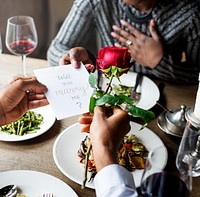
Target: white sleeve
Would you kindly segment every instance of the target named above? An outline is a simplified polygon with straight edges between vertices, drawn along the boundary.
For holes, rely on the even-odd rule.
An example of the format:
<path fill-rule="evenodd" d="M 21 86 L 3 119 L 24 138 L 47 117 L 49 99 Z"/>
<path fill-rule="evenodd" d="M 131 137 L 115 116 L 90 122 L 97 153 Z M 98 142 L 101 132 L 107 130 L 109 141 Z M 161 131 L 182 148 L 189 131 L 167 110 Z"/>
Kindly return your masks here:
<path fill-rule="evenodd" d="M 96 194 L 97 197 L 108 197 L 113 196 L 118 197 L 122 196 L 122 197 L 126 196 L 127 197 L 137 197 L 138 195 L 135 186 L 134 180 L 132 174 L 123 167 L 117 164 L 113 164 L 108 166 L 107 166 L 98 172 L 96 176 L 95 177 L 94 182 L 95 186 Z"/>

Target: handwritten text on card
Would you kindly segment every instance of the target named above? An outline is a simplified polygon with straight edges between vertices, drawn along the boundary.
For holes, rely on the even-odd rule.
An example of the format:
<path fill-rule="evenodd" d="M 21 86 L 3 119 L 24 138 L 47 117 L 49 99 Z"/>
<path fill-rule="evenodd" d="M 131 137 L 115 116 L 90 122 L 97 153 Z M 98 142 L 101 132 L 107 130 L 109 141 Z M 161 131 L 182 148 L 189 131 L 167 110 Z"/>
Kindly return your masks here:
<path fill-rule="evenodd" d="M 62 119 L 71 116 L 77 115 L 88 111 L 89 102 L 93 89 L 89 86 L 88 80 L 89 74 L 83 64 L 80 69 L 76 69 L 71 65 L 64 65 L 66 66 L 61 66 L 42 69 L 34 70 L 35 74 L 39 81 L 47 86 L 48 90 L 46 93 L 46 95 L 53 110 L 57 118 L 58 119 Z"/>

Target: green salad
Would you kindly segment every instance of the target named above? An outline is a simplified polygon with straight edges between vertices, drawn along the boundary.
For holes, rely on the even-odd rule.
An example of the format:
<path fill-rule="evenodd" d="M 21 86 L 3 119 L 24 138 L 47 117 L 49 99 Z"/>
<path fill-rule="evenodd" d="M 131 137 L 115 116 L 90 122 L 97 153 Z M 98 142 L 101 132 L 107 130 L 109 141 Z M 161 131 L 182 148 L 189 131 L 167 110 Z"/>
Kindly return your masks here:
<path fill-rule="evenodd" d="M 116 95 L 118 95 L 123 94 L 129 97 L 130 97 L 131 93 L 133 87 L 126 86 L 121 84 L 117 85 L 113 85 L 113 90 Z"/>
<path fill-rule="evenodd" d="M 36 132 L 36 130 L 40 129 L 40 125 L 43 121 L 43 116 L 40 114 L 38 114 L 33 111 L 28 111 L 18 120 L 8 124 L 0 127 L 0 131 L 5 132 L 9 134 L 12 134 L 21 136 L 25 134 L 28 134 Z"/>

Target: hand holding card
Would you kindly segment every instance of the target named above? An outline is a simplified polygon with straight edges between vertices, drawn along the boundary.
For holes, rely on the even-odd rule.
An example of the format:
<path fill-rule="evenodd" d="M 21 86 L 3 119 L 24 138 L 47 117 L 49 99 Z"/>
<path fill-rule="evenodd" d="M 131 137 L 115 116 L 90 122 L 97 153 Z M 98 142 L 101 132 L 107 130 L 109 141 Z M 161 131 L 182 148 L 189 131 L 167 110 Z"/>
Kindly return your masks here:
<path fill-rule="evenodd" d="M 57 119 L 59 120 L 68 117 L 73 116 L 87 112 L 88 112 L 90 97 L 93 91 L 88 82 L 89 74 L 84 65 L 82 64 L 80 68 L 76 69 L 71 65 L 66 65 L 55 67 L 51 67 L 42 69 L 38 69 L 34 71 L 36 76 L 39 81 L 47 86 L 48 90 L 46 93 L 46 96 L 54 112 Z"/>

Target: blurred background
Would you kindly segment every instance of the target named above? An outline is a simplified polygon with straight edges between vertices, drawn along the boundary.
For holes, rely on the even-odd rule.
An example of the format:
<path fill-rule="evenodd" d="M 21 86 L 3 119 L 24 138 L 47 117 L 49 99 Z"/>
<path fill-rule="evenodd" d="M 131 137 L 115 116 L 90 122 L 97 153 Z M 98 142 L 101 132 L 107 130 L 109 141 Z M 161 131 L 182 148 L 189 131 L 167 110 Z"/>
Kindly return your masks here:
<path fill-rule="evenodd" d="M 7 19 L 12 16 L 19 15 L 28 15 L 33 17 L 36 25 L 38 36 L 38 45 L 36 49 L 33 53 L 28 56 L 35 57 L 43 59 L 46 59 L 47 48 L 58 31 L 62 23 L 69 12 L 74 1 L 75 0 L 0 0 L 0 32 L 2 36 L 3 48 L 3 53 L 11 53 L 7 49 L 5 45 L 5 38 Z M 96 45 L 94 40 L 88 41 L 88 47 L 86 47 L 92 51 L 95 51 L 95 47 Z"/>

